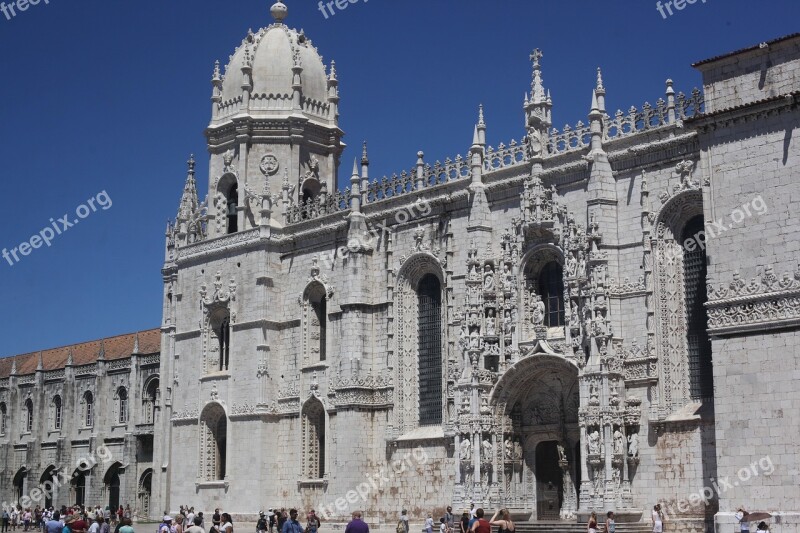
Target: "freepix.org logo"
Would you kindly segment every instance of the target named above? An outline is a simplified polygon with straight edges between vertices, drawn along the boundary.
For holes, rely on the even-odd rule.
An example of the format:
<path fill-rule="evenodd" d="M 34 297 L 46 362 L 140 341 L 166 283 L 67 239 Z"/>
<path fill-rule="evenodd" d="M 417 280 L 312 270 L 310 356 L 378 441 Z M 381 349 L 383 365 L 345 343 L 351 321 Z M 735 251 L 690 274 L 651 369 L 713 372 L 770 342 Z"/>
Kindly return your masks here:
<path fill-rule="evenodd" d="M 86 218 L 98 209 L 107 210 L 112 207 L 112 200 L 105 190 L 104 190 L 77 207 L 75 211 L 76 218 L 70 219 L 70 215 L 66 214 L 57 219 L 50 218 L 50 224 L 24 242 L 10 249 L 3 248 L 1 254 L 11 267 L 21 260 L 21 256 L 30 255 L 34 249 L 40 248 L 43 244 L 50 247 L 54 239 L 79 223 L 79 221 Z"/>
<path fill-rule="evenodd" d="M 0 12 L 2 12 L 6 19 L 10 21 L 19 13 L 27 11 L 31 6 L 35 6 L 42 2 L 49 5 L 50 0 L 16 0 L 8 3 L 5 1 L 0 2 Z"/>

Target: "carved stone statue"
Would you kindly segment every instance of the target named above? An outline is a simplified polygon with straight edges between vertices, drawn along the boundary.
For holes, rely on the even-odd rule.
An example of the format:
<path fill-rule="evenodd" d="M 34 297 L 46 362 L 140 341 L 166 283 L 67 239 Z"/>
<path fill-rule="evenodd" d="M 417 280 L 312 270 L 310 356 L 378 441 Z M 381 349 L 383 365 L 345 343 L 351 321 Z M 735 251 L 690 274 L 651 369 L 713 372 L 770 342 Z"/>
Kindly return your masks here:
<path fill-rule="evenodd" d="M 577 273 L 577 261 L 574 255 L 570 253 L 567 262 L 567 272 L 569 277 L 574 277 Z"/>
<path fill-rule="evenodd" d="M 588 453 L 598 455 L 601 453 L 601 449 L 600 436 L 599 431 L 596 430 L 589 434 L 588 439 L 587 448 L 588 446 Z"/>
<path fill-rule="evenodd" d="M 533 312 L 532 321 L 534 325 L 543 325 L 545 316 L 545 305 L 540 296 L 536 295 L 534 298 L 533 308 Z"/>
<path fill-rule="evenodd" d="M 514 460 L 518 462 L 521 462 L 523 457 L 523 451 L 521 443 L 518 439 L 514 444 Z"/>
<path fill-rule="evenodd" d="M 470 463 L 472 459 L 472 455 L 471 450 L 472 446 L 469 438 L 465 438 L 461 440 L 460 449 L 460 459 L 462 463 Z"/>
<path fill-rule="evenodd" d="M 639 455 L 639 449 L 638 451 L 639 443 L 639 438 L 638 433 L 633 433 L 628 436 L 628 457 L 632 459 L 638 459 Z"/>
<path fill-rule="evenodd" d="M 493 458 L 493 448 L 492 443 L 487 439 L 482 440 L 482 448 L 481 452 L 482 456 L 481 458 L 483 463 L 490 463 Z"/>
<path fill-rule="evenodd" d="M 559 461 L 562 462 L 566 463 L 567 459 L 564 446 L 560 443 L 557 443 L 557 448 L 559 456 Z"/>
<path fill-rule="evenodd" d="M 507 437 L 504 443 L 504 455 L 506 460 L 514 460 L 514 444 L 510 437 Z"/>
<path fill-rule="evenodd" d="M 593 404 L 599 403 L 599 397 L 598 388 L 596 384 L 594 383 L 590 383 L 590 403 Z"/>
<path fill-rule="evenodd" d="M 506 335 L 511 335 L 512 331 L 512 324 L 511 311 L 507 309 L 504 313 L 503 326 L 503 333 Z"/>
<path fill-rule="evenodd" d="M 484 291 L 493 291 L 495 288 L 495 281 L 493 268 L 490 264 L 486 264 L 484 268 Z"/>
<path fill-rule="evenodd" d="M 626 446 L 626 441 L 625 437 L 619 429 L 616 429 L 613 435 L 614 440 L 613 445 L 613 452 L 615 455 L 618 454 L 620 455 L 625 454 Z"/>
<path fill-rule="evenodd" d="M 489 309 L 487 318 L 486 319 L 486 326 L 487 330 L 486 334 L 490 336 L 496 335 L 496 324 L 495 313 L 494 309 Z"/>

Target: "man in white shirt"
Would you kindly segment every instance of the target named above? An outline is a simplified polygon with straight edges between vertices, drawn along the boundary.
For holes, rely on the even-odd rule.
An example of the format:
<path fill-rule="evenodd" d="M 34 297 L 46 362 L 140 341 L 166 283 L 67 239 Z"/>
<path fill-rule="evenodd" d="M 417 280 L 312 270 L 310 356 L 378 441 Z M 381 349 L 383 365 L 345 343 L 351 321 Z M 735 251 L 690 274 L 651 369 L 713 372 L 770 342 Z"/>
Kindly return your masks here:
<path fill-rule="evenodd" d="M 99 533 L 100 526 L 98 520 L 93 520 L 90 516 L 88 519 L 91 523 L 91 524 L 88 529 L 88 533 Z"/>
<path fill-rule="evenodd" d="M 742 505 L 740 506 L 737 511 L 735 515 L 736 520 L 740 523 L 740 529 L 741 533 L 749 533 L 750 528 L 749 527 L 749 521 L 746 520 L 747 512 Z"/>

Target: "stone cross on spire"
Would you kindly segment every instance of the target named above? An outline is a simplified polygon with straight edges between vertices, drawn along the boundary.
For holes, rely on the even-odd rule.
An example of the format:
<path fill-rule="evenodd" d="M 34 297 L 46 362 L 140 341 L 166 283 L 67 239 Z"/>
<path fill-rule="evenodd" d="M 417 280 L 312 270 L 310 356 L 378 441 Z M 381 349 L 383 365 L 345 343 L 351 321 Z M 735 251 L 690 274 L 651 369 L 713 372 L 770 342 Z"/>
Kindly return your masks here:
<path fill-rule="evenodd" d="M 533 63 L 533 76 L 531 87 L 531 103 L 541 103 L 545 101 L 546 96 L 542 81 L 540 60 L 544 56 L 541 50 L 537 48 L 530 54 L 530 59 Z"/>

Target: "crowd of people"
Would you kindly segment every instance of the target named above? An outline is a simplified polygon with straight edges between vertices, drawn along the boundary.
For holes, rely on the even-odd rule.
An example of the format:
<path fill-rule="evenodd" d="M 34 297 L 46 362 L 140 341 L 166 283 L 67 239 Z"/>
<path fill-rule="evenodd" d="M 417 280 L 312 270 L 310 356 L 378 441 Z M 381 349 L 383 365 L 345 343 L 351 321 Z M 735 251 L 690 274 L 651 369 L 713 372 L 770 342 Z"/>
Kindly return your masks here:
<path fill-rule="evenodd" d="M 134 533 L 132 526 L 132 512 L 129 506 L 112 509 L 107 506 L 102 509 L 99 505 L 94 508 L 78 505 L 71 507 L 62 506 L 61 509 L 36 507 L 32 509 L 19 506 L 2 510 L 2 525 L 0 532 L 15 531 L 20 527 L 24 531 L 32 531 L 37 530 L 43 533 L 110 533 L 113 527 L 114 533 Z"/>

